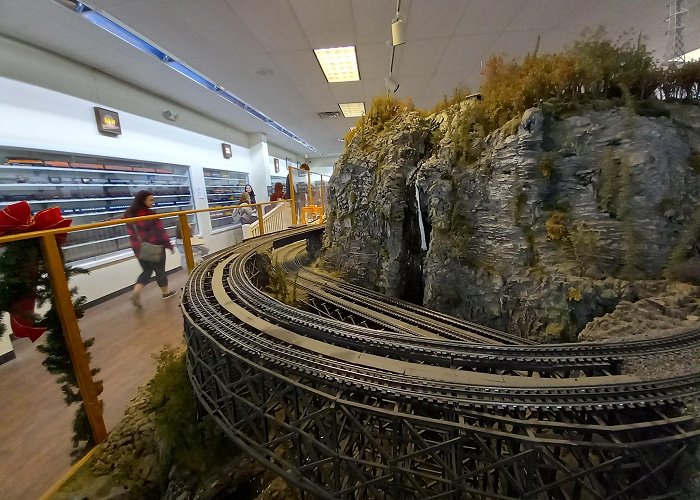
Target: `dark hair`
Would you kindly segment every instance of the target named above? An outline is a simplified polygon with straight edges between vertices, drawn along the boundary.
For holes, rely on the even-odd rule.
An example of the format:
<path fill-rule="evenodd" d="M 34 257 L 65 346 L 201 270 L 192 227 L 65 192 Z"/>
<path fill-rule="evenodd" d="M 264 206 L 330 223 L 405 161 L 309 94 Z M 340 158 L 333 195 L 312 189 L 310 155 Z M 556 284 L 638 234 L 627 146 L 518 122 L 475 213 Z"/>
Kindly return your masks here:
<path fill-rule="evenodd" d="M 145 190 L 141 190 L 136 194 L 132 203 L 126 211 L 125 213 L 125 217 L 131 217 L 136 216 L 137 211 L 144 209 L 148 209 L 145 204 L 146 199 L 150 196 L 154 195 L 151 191 Z"/>
<path fill-rule="evenodd" d="M 299 166 L 300 170 L 310 171 L 310 166 L 306 163 L 302 163 L 300 167 Z"/>
<path fill-rule="evenodd" d="M 283 192 L 284 186 L 281 182 L 276 182 L 274 186 L 274 192 L 278 192 L 279 189 L 279 192 Z"/>
<path fill-rule="evenodd" d="M 252 185 L 248 184 L 247 183 L 244 187 L 244 191 L 247 192 L 246 190 L 249 186 L 251 189 L 250 193 L 251 199 L 255 196 L 254 189 L 253 191 Z"/>

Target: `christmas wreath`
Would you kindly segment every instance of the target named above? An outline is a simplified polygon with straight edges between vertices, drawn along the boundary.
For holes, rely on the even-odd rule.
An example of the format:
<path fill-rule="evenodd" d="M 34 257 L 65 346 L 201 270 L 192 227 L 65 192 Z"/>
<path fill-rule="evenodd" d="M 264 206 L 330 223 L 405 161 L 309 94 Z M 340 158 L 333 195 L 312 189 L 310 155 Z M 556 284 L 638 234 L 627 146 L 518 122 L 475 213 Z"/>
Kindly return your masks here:
<path fill-rule="evenodd" d="M 72 458 L 77 459 L 94 445 L 90 427 L 80 393 L 51 289 L 48 273 L 45 269 L 39 238 L 30 238 L 0 245 L 0 316 L 5 312 L 9 314 L 12 333 L 16 337 L 27 337 L 34 343 L 46 331 L 46 340 L 36 348 L 46 356 L 42 363 L 50 373 L 57 375 L 67 405 L 79 403 L 72 426 L 74 431 Z M 62 217 L 59 207 L 49 208 L 32 215 L 29 204 L 23 201 L 8 206 L 0 212 L 0 236 L 66 227 L 73 221 Z M 76 287 L 70 290 L 77 319 L 84 315 L 85 297 L 79 296 Z M 86 270 L 64 266 L 67 279 L 76 274 L 86 274 Z M 65 241 L 66 233 L 55 236 L 60 247 Z M 42 308 L 49 307 L 42 315 L 35 314 L 35 304 Z M 94 339 L 87 339 L 84 343 L 86 351 L 94 343 Z M 7 328 L 0 322 L 0 338 Z M 97 382 L 98 392 L 101 392 L 101 383 Z M 99 369 L 91 369 L 93 377 Z"/>

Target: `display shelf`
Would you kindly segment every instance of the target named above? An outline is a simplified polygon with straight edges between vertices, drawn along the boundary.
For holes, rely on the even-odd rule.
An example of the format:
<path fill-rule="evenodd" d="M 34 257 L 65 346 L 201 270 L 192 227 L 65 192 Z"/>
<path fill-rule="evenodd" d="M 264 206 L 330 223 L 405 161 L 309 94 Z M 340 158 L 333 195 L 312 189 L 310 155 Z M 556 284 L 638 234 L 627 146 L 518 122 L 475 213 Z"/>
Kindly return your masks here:
<path fill-rule="evenodd" d="M 0 147 L 0 209 L 12 203 L 24 200 L 31 204 L 33 213 L 54 206 L 60 207 L 64 216 L 73 219 L 77 225 L 121 218 L 136 194 L 142 190 L 152 191 L 157 199 L 153 208 L 156 213 L 165 213 L 193 208 L 188 166 L 98 157 L 5 147 Z M 110 260 L 111 254 L 122 255 L 131 247 L 125 224 L 68 233 L 63 250 L 66 262 L 83 265 Z M 176 225 L 165 224 L 169 237 L 174 237 Z M 189 215 L 190 224 L 196 222 L 196 216 Z"/>
<path fill-rule="evenodd" d="M 203 171 L 208 206 L 212 207 L 238 204 L 241 193 L 244 191 L 245 185 L 249 183 L 247 173 L 224 170 L 204 168 Z M 209 213 L 211 224 L 213 230 L 222 230 L 234 226 L 230 210 L 225 211 L 217 211 Z"/>
<path fill-rule="evenodd" d="M 34 171 L 38 168 L 49 168 L 55 172 L 74 172 L 97 173 L 104 174 L 133 173 L 155 176 L 161 176 L 171 178 L 178 178 L 189 179 L 188 175 L 169 174 L 153 172 L 146 172 L 130 170 L 129 171 L 123 170 L 99 169 L 88 169 L 77 167 L 70 168 L 50 166 L 45 164 L 42 166 L 22 166 L 7 164 L 2 165 L 3 170 Z"/>
<path fill-rule="evenodd" d="M 121 197 L 117 196 L 115 197 L 85 198 L 65 199 L 60 199 L 61 203 L 78 202 L 118 200 L 133 200 L 133 197 L 129 196 L 125 196 Z M 159 198 L 180 197 L 184 197 L 191 198 L 191 194 L 158 194 Z M 42 200 L 30 199 L 26 201 L 30 204 L 46 204 L 47 202 L 53 200 Z M 0 203 L 0 207 L 13 203 L 15 202 L 12 202 L 5 201 Z"/>

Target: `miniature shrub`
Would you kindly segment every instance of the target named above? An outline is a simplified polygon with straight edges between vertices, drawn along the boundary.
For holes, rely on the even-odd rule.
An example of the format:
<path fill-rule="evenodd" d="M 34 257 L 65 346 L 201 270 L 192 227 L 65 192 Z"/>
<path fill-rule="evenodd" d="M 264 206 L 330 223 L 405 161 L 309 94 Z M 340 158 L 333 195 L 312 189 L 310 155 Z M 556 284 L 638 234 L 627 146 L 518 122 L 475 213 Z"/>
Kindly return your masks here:
<path fill-rule="evenodd" d="M 599 238 L 597 233 L 587 229 L 581 225 L 576 225 L 574 229 L 568 233 L 567 240 L 570 245 L 576 260 L 580 267 L 582 272 L 585 272 L 588 267 L 595 261 L 599 251 Z"/>
<path fill-rule="evenodd" d="M 578 288 L 572 287 L 567 290 L 567 299 L 568 301 L 579 302 L 581 301 L 583 297 L 582 293 Z"/>
<path fill-rule="evenodd" d="M 356 125 L 345 135 L 345 143 L 347 147 L 358 134 L 363 142 L 365 134 L 374 135 L 378 134 L 386 129 L 388 123 L 401 114 L 417 110 L 410 99 L 401 100 L 390 96 L 380 96 L 374 98 L 372 105 L 367 113 L 357 121 Z"/>
<path fill-rule="evenodd" d="M 665 272 L 666 277 L 671 280 L 696 285 L 700 285 L 700 259 L 696 258 L 692 258 L 692 259 L 674 264 L 670 265 Z"/>
<path fill-rule="evenodd" d="M 552 241 L 562 241 L 567 234 L 566 227 L 567 215 L 560 211 L 553 211 L 548 219 L 545 223 L 548 239 Z"/>
<path fill-rule="evenodd" d="M 540 158 L 540 160 L 538 164 L 538 168 L 543 177 L 550 179 L 552 175 L 554 164 L 555 155 L 552 153 L 544 153 Z"/>

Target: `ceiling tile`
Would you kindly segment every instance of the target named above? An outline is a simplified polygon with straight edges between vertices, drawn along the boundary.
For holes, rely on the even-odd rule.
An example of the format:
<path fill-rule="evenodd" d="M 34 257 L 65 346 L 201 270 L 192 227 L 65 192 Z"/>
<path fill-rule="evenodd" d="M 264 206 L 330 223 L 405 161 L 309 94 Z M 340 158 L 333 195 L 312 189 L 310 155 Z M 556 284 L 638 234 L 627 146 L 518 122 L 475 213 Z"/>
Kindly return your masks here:
<path fill-rule="evenodd" d="M 455 35 L 461 35 L 480 34 L 487 33 L 492 34 L 500 32 L 506 29 L 509 24 L 513 21 L 526 4 L 526 0 L 472 0 L 467 7 L 455 31 Z"/>
<path fill-rule="evenodd" d="M 391 42 L 391 21 L 394 17 L 396 13 L 395 8 L 396 3 L 392 1 L 362 0 L 352 0 L 353 11 L 356 35 L 359 44 L 383 44 L 388 41 Z M 409 11 L 411 2 L 405 0 L 402 4 L 402 10 Z"/>
<path fill-rule="evenodd" d="M 241 54 L 262 53 L 265 49 L 258 41 L 255 35 L 237 15 L 225 0 L 200 0 L 196 3 L 189 0 L 169 0 L 166 7 L 192 27 L 198 34 L 220 50 L 224 54 Z"/>
<path fill-rule="evenodd" d="M 391 46 L 381 43 L 382 44 L 360 45 L 357 48 L 358 61 L 361 80 L 377 78 L 383 78 L 388 75 L 389 71 L 390 58 L 391 54 Z"/>
<path fill-rule="evenodd" d="M 355 81 L 353 82 L 349 82 L 335 83 L 331 84 L 331 91 L 336 100 L 336 103 L 345 102 L 354 102 L 358 100 L 358 96 L 361 96 L 363 92 L 363 87 L 361 81 Z"/>
<path fill-rule="evenodd" d="M 227 0 L 228 4 L 248 27 L 263 47 L 270 52 L 282 50 L 302 50 L 310 48 L 306 38 L 290 4 L 287 0 Z"/>
<path fill-rule="evenodd" d="M 449 37 L 409 41 L 397 48 L 397 55 L 394 67 L 394 73 L 402 77 L 412 75 L 426 75 L 431 76 L 437 69 L 451 40 Z"/>
<path fill-rule="evenodd" d="M 289 0 L 297 19 L 303 30 L 307 40 L 312 48 L 321 48 L 342 47 L 356 44 L 356 39 L 351 0 L 334 0 L 330 3 L 326 0 Z"/>
<path fill-rule="evenodd" d="M 406 34 L 407 43 L 412 41 L 449 36 L 453 34 L 469 3 L 462 0 L 413 0 L 409 11 L 402 7 L 402 18 L 407 21 Z"/>
<path fill-rule="evenodd" d="M 420 105 L 425 108 L 431 108 L 440 102 L 445 96 L 450 97 L 458 87 L 467 87 L 473 92 L 478 91 L 479 81 L 478 71 L 473 70 L 468 72 L 448 73 L 437 74 L 433 76 L 423 96 L 420 100 Z"/>
<path fill-rule="evenodd" d="M 326 82 L 323 72 L 313 52 L 308 50 L 303 51 L 287 52 L 276 52 L 272 54 L 272 58 L 278 66 L 291 81 L 296 84 L 317 83 Z"/>
<path fill-rule="evenodd" d="M 364 101 L 369 108 L 374 97 L 387 94 L 382 80 L 389 72 L 391 25 L 397 1 L 393 0 L 94 0 L 88 3 L 98 9 L 107 9 L 112 15 L 281 123 L 326 152 L 340 151 L 337 137 L 345 134 L 350 120 L 322 121 L 315 116 L 320 111 L 336 111 L 338 102 Z M 631 27 L 648 37 L 648 46 L 661 54 L 665 43 L 666 0 L 401 0 L 401 13 L 407 24 L 407 43 L 397 48 L 395 76 L 401 85 L 398 97 L 411 97 L 418 107 L 430 108 L 461 84 L 467 84 L 475 91 L 480 79 L 480 62 L 495 52 L 518 56 L 533 51 L 541 34 L 539 53 L 558 51 L 579 37 L 582 28 L 604 24 L 613 39 Z M 303 154 L 304 148 L 147 56 L 85 21 L 82 17 L 49 0 L 0 0 L 0 32 L 103 71 L 221 121 L 245 132 L 264 131 L 273 143 Z M 313 45 L 356 44 L 361 82 L 327 84 L 312 52 Z M 688 0 L 685 37 L 687 50 L 700 46 L 700 0 Z M 95 91 L 89 82 L 75 82 L 86 96 Z M 263 68 L 273 70 L 267 77 L 255 73 Z"/>
<path fill-rule="evenodd" d="M 338 103 L 330 88 L 332 84 L 326 83 L 321 84 L 313 84 L 297 85 L 298 90 L 309 104 L 310 108 L 316 113 L 324 111 L 335 111 Z"/>
<path fill-rule="evenodd" d="M 481 61 L 487 59 L 490 53 L 490 48 L 498 38 L 498 34 L 495 33 L 491 34 L 486 34 L 462 36 L 456 36 L 452 38 L 436 71 L 438 73 L 449 73 L 453 74 L 463 72 L 462 74 L 466 74 L 467 69 L 478 66 Z"/>
<path fill-rule="evenodd" d="M 559 24 L 566 19 L 572 17 L 572 12 L 575 6 L 582 6 L 580 0 L 528 0 L 526 6 L 519 11 L 506 28 L 506 31 L 523 31 L 546 30 L 556 29 Z"/>
<path fill-rule="evenodd" d="M 518 59 L 523 57 L 529 53 L 533 53 L 538 46 L 537 41 L 541 33 L 538 29 L 534 31 L 514 32 L 503 32 L 501 36 L 492 44 L 488 51 L 488 57 L 482 58 L 485 60 L 492 56 L 503 56 L 507 59 L 517 58 Z"/>

